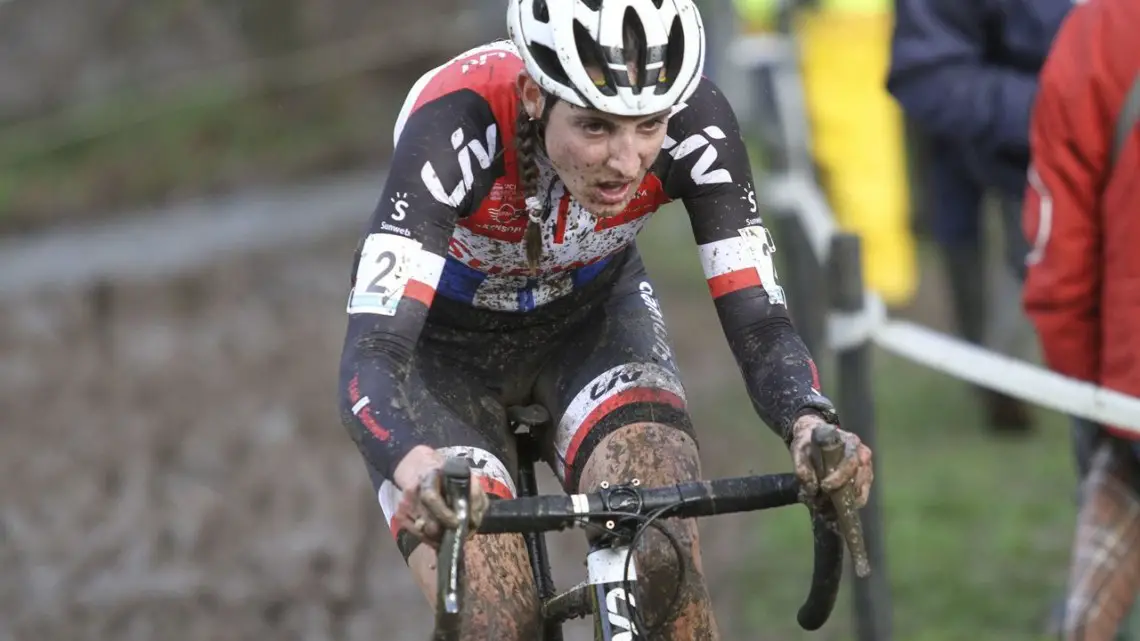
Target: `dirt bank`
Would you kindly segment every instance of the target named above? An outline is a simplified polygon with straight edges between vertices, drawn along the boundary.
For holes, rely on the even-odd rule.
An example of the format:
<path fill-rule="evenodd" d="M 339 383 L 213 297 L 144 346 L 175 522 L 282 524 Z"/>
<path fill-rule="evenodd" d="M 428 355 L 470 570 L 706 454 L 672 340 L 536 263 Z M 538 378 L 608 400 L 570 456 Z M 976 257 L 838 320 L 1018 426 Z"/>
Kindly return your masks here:
<path fill-rule="evenodd" d="M 355 239 L 343 237 L 295 251 L 226 261 L 199 275 L 148 285 L 119 286 L 106 295 L 77 292 L 21 299 L 0 312 L 0 401 L 5 427 L 0 433 L 0 608 L 0 640 L 163 639 L 383 639 L 397 641 L 427 638 L 428 611 L 380 520 L 358 455 L 336 420 L 334 381 L 342 334 L 347 265 Z M 676 344 L 692 398 L 712 398 L 720 387 L 740 380 L 726 349 L 708 327 L 715 327 L 714 313 L 706 298 L 664 294 L 674 337 L 694 337 Z M 706 561 L 724 628 L 739 626 L 743 608 L 733 587 L 740 581 L 744 519 L 726 518 L 705 529 Z M 741 473 L 749 468 L 740 439 L 704 438 L 703 453 L 707 474 Z M 564 586 L 581 579 L 582 544 L 574 533 L 557 537 L 556 579 Z M 570 638 L 590 638 L 581 624 Z M 757 443 L 773 442 L 758 429 Z"/>

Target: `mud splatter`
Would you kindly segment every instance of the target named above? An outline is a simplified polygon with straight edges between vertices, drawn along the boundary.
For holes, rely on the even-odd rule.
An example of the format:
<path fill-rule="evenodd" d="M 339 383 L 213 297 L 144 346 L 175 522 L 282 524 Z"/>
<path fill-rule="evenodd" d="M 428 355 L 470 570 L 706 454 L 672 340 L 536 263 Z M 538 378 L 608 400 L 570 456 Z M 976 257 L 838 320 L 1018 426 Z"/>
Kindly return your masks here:
<path fill-rule="evenodd" d="M 660 638 L 664 641 L 715 641 L 719 637 L 701 567 L 698 534 L 695 520 L 669 520 L 661 522 L 677 540 L 686 557 L 679 561 L 665 536 L 655 531 L 649 532 L 636 551 L 640 591 L 637 596 L 647 625 L 655 628 L 669 617 L 673 619 Z M 653 423 L 638 423 L 621 429 L 608 436 L 600 443 L 584 466 L 578 490 L 584 492 L 596 491 L 602 482 L 623 483 L 636 478 L 645 486 L 659 486 L 700 479 L 701 475 L 697 446 L 691 438 L 675 428 Z M 684 563 L 685 579 L 678 596 L 678 563 Z M 678 605 L 672 612 L 666 610 L 675 597 Z"/>
<path fill-rule="evenodd" d="M 461 629 L 463 639 L 500 639 L 504 641 L 529 641 L 538 638 L 541 623 L 539 603 L 523 539 L 518 535 L 480 535 L 466 544 L 465 565 L 468 586 Z"/>

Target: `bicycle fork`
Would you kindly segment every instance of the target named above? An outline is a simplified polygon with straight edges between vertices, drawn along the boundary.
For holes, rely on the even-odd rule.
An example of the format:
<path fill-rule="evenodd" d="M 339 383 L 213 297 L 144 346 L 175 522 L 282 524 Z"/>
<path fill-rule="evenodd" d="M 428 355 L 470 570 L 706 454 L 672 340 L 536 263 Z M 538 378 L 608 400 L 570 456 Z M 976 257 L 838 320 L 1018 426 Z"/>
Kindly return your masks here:
<path fill-rule="evenodd" d="M 630 557 L 631 549 L 628 545 L 616 545 L 611 541 L 601 541 L 592 545 L 587 558 L 588 581 L 590 585 L 595 621 L 595 641 L 641 641 L 647 638 L 634 626 L 636 605 L 633 589 L 636 584 L 636 570 Z M 627 560 L 629 569 L 627 582 L 626 572 Z"/>

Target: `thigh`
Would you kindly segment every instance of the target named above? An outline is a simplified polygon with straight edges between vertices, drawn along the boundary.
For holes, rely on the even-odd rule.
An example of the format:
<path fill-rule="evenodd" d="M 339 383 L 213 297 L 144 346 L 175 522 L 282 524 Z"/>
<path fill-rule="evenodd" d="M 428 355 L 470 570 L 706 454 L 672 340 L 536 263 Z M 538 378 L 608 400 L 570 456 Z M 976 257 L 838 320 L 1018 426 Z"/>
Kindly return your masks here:
<path fill-rule="evenodd" d="M 442 355 L 421 349 L 416 354 L 405 386 L 407 411 L 416 426 L 423 443 L 447 456 L 467 459 L 475 470 L 476 477 L 491 498 L 513 499 L 516 494 L 514 479 L 517 464 L 513 441 L 507 433 L 505 411 L 494 395 L 487 390 L 480 379 Z M 384 478 L 379 472 L 366 463 L 379 503 L 401 553 L 407 559 L 420 542 L 413 534 L 402 529 L 395 529 L 393 523 L 402 492 L 391 479 Z"/>
<path fill-rule="evenodd" d="M 685 395 L 668 337 L 661 307 L 638 255 L 631 251 L 627 264 L 605 303 L 567 339 L 539 375 L 535 395 L 550 411 L 554 419 L 548 452 L 552 466 L 567 491 L 574 491 L 579 485 L 583 464 L 606 436 L 626 425 L 650 421 L 671 427 L 691 436 L 692 426 L 687 411 Z"/>
<path fill-rule="evenodd" d="M 516 464 L 513 442 L 506 433 L 505 411 L 479 379 L 466 372 L 454 362 L 429 352 L 417 353 L 406 387 L 408 411 L 419 428 L 424 442 L 447 456 L 467 458 L 475 469 L 476 478 L 493 500 L 514 498 L 516 494 L 514 479 Z M 465 574 L 466 596 L 461 630 L 464 637 L 528 641 L 538 635 L 539 607 L 526 547 L 521 535 L 475 535 L 465 545 Z M 398 547 L 429 603 L 435 605 L 437 555 L 434 549 L 422 543 L 415 535 L 393 524 L 400 505 L 401 490 L 366 463 L 383 513 Z"/>
<path fill-rule="evenodd" d="M 697 448 L 678 371 L 659 302 L 637 254 L 632 252 L 605 304 L 568 339 L 539 377 L 535 396 L 552 412 L 555 422 L 550 441 L 550 461 L 567 492 L 594 492 L 603 482 L 624 483 L 637 479 L 647 486 L 668 485 L 701 477 Z M 635 549 L 639 585 L 638 602 L 651 626 L 675 616 L 660 638 L 675 641 L 719 639 L 703 577 L 696 523 L 673 520 L 663 523 L 680 550 L 680 559 L 666 537 L 650 530 Z M 685 583 L 678 585 L 677 563 L 685 564 Z"/>

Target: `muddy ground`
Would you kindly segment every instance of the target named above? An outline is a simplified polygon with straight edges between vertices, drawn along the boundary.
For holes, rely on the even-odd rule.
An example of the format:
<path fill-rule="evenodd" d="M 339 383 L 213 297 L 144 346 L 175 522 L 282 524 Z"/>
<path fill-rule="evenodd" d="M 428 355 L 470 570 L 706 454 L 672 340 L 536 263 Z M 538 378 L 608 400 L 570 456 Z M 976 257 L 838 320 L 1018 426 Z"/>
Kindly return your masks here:
<path fill-rule="evenodd" d="M 346 277 L 354 238 L 339 237 L 297 250 L 232 260 L 178 280 L 114 288 L 110 293 L 75 292 L 26 298 L 0 311 L 0 471 L 0 641 L 117 639 L 212 640 L 278 639 L 407 641 L 429 638 L 429 612 L 382 522 L 362 462 L 336 418 L 335 375 L 342 337 Z M 739 387 L 739 376 L 720 335 L 708 296 L 662 293 L 690 398 L 710 397 L 729 380 Z M 750 527 L 746 517 L 726 517 L 703 529 L 707 566 L 721 624 L 728 638 L 756 638 L 742 629 L 744 603 L 733 587 L 742 581 L 739 557 Z M 750 468 L 740 449 L 773 444 L 773 437 L 758 430 L 754 438 L 702 438 L 707 475 L 743 474 Z M 573 533 L 555 536 L 556 580 L 563 587 L 582 578 L 582 541 Z M 588 630 L 579 623 L 567 638 L 588 639 Z M 556 491 L 549 474 L 544 472 L 545 491 Z"/>

